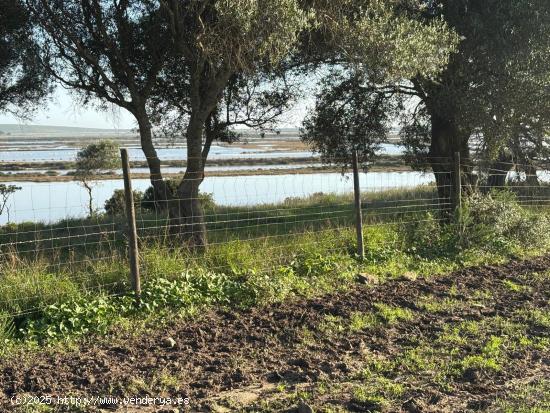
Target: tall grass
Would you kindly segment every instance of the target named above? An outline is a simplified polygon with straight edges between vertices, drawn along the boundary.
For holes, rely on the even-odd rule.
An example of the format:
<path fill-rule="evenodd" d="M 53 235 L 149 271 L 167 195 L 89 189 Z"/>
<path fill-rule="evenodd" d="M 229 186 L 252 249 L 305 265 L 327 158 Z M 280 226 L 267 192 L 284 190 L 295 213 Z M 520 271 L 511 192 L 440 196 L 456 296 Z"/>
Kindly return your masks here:
<path fill-rule="evenodd" d="M 140 261 L 149 308 L 180 306 L 187 309 L 215 303 L 227 305 L 258 305 L 282 300 L 294 295 L 322 294 L 340 288 L 347 288 L 357 273 L 367 272 L 381 278 L 398 276 L 409 273 L 426 275 L 449 271 L 459 266 L 499 260 L 522 253 L 547 251 L 550 239 L 550 226 L 547 212 L 535 213 L 520 206 L 514 196 L 487 196 L 467 204 L 469 216 L 476 215 L 476 222 L 458 227 L 440 220 L 434 201 L 434 187 L 427 186 L 407 191 L 398 190 L 369 194 L 363 204 L 365 220 L 366 259 L 361 262 L 355 258 L 354 216 L 351 196 L 317 194 L 304 199 L 292 198 L 280 204 L 263 205 L 255 208 L 215 207 L 207 211 L 210 247 L 205 254 L 195 254 L 165 236 L 164 218 L 152 214 L 140 216 Z M 5 251 L 0 267 L 0 330 L 10 337 L 20 330 L 29 331 L 29 325 L 52 334 L 50 322 L 59 324 L 59 308 L 65 308 L 63 314 L 82 311 L 97 300 L 113 314 L 127 311 L 128 271 L 126 246 L 121 219 L 105 217 L 92 223 L 110 229 L 113 237 L 98 234 L 90 235 L 89 220 L 71 221 L 40 227 L 60 239 L 45 241 L 28 238 L 28 245 L 45 248 L 37 255 L 28 247 Z M 17 233 L 36 226 L 24 225 L 2 228 L 3 242 L 23 239 Z M 494 243 L 489 242 L 491 228 L 512 227 L 502 221 L 511 217 L 519 230 L 500 232 Z M 536 228 L 536 240 L 525 240 L 526 228 Z M 74 238 L 69 241 L 61 239 L 68 226 Z M 500 211 L 500 218 L 494 213 L 485 216 L 479 211 Z M 485 228 L 482 238 L 475 232 L 481 227 Z M 120 300 L 120 306 L 104 304 Z M 502 213 L 512 209 L 513 214 Z"/>

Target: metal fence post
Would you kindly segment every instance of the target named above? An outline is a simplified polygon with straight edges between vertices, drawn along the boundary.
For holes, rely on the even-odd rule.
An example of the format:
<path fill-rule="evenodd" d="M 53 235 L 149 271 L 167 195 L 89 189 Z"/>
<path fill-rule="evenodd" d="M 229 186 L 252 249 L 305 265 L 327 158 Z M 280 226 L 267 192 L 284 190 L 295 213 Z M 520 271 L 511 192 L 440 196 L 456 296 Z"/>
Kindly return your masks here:
<path fill-rule="evenodd" d="M 355 212 L 355 220 L 357 239 L 357 253 L 360 259 L 363 260 L 365 255 L 364 249 L 363 226 L 361 203 L 360 183 L 359 178 L 359 169 L 357 152 L 355 149 L 353 152 L 353 170 L 354 190 Z"/>
<path fill-rule="evenodd" d="M 138 243 L 135 211 L 133 193 L 130 172 L 128 153 L 126 149 L 121 149 L 122 168 L 123 170 L 126 208 L 126 212 L 128 224 L 129 248 L 129 253 L 131 277 L 131 281 L 132 287 L 135 293 L 136 303 L 139 305 L 141 301 L 141 285 L 139 269 L 139 258 Z"/>
<path fill-rule="evenodd" d="M 454 157 L 454 170 L 453 179 L 453 196 L 454 200 L 453 205 L 458 220 L 459 226 L 461 222 L 462 206 L 462 191 L 461 168 L 461 157 L 460 152 L 455 152 Z"/>

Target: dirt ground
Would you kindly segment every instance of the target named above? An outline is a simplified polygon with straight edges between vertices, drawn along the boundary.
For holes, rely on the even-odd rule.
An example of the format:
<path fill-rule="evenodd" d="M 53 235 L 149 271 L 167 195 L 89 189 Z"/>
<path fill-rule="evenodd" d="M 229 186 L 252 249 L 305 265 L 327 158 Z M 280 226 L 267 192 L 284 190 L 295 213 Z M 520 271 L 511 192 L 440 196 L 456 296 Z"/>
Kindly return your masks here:
<path fill-rule="evenodd" d="M 360 276 L 350 292 L 309 299 L 298 298 L 293 301 L 258 309 L 209 311 L 196 321 L 182 320 L 137 334 L 119 333 L 112 337 L 90 338 L 69 349 L 40 350 L 0 362 L 0 411 L 180 411 L 367 412 L 371 411 L 420 412 L 528 411 L 550 412 L 550 256 L 535 260 L 469 269 L 428 279 L 405 276 L 398 280 L 377 284 L 368 276 Z M 121 398 L 132 396 L 182 398 L 170 407 L 123 405 Z M 88 400 L 89 406 L 79 406 L 64 399 L 68 397 L 111 397 L 111 400 Z M 16 405 L 31 396 L 43 396 L 31 406 Z"/>

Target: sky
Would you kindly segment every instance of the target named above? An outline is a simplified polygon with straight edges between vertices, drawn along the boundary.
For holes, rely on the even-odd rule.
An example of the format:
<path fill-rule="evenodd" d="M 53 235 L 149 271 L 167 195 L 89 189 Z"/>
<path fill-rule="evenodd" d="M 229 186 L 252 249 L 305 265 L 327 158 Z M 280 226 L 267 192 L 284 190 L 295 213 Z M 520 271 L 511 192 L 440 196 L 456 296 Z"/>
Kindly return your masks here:
<path fill-rule="evenodd" d="M 31 120 L 23 120 L 13 115 L 0 113 L 0 124 L 18 124 L 77 127 L 108 129 L 130 129 L 138 127 L 132 115 L 124 109 L 114 106 L 107 112 L 99 111 L 91 104 L 85 107 L 80 106 L 66 89 L 58 87 L 48 103 L 34 114 Z M 299 127 L 302 119 L 306 110 L 306 103 L 302 102 L 283 118 L 280 127 L 287 128 Z"/>
<path fill-rule="evenodd" d="M 73 98 L 67 90 L 58 87 L 46 106 L 35 113 L 30 121 L 21 119 L 11 114 L 0 114 L 0 124 L 26 124 L 37 125 L 60 126 L 115 129 L 128 129 L 135 128 L 135 123 L 131 114 L 124 109 L 114 108 L 108 112 L 97 111 L 91 103 L 88 107 L 81 107 Z"/>

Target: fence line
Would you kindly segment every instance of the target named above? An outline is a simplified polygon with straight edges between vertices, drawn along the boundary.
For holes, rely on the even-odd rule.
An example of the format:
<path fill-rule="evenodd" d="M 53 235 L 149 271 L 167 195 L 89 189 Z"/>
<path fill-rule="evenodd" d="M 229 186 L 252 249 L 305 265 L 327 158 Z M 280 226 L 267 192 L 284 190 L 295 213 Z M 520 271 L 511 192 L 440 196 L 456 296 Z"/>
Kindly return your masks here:
<path fill-rule="evenodd" d="M 476 159 L 462 159 L 457 155 L 453 158 L 431 158 L 431 165 L 442 170 L 425 172 L 395 170 L 364 172 L 355 160 L 339 160 L 353 167 L 353 173 L 334 172 L 311 174 L 256 175 L 217 179 L 221 184 L 211 186 L 213 196 L 201 194 L 183 198 L 159 199 L 154 191 L 150 191 L 149 199 L 134 199 L 131 185 L 145 193 L 151 181 L 131 179 L 131 159 L 126 158 L 123 166 L 124 186 L 122 179 L 101 181 L 103 195 L 126 189 L 114 214 L 58 219 L 57 209 L 68 216 L 86 200 L 68 183 L 45 183 L 37 189 L 26 183 L 15 183 L 27 188 L 27 199 L 15 192 L 10 206 L 14 223 L 0 222 L 0 317 L 22 317 L 39 311 L 79 289 L 86 293 L 101 291 L 113 296 L 124 294 L 132 287 L 138 300 L 140 293 L 140 273 L 145 282 L 152 277 L 167 274 L 167 264 L 177 260 L 177 269 L 196 269 L 207 264 L 208 271 L 227 271 L 231 258 L 240 256 L 240 248 L 263 248 L 269 257 L 265 263 L 266 268 L 289 260 L 299 249 L 314 245 L 329 251 L 340 252 L 350 247 L 361 258 L 369 248 L 369 231 L 378 228 L 447 223 L 455 209 L 460 212 L 461 198 L 470 185 L 483 192 L 500 188 L 514 192 L 520 206 L 550 210 L 550 177 L 547 166 L 539 162 L 537 170 L 528 164 L 509 163 L 510 168 L 485 166 Z M 199 201 L 204 209 L 203 222 L 208 236 L 209 252 L 202 255 L 186 249 L 183 241 L 190 232 L 190 224 L 181 218 L 182 202 Z M 486 178 L 491 174 L 507 174 L 504 185 L 489 185 Z M 333 236 L 340 241 L 330 244 L 325 239 Z M 213 178 L 207 177 L 203 184 L 211 183 Z M 371 170 L 380 166 L 374 163 L 369 165 Z M 38 222 L 38 217 L 45 217 L 44 222 Z M 74 200 L 81 196 L 80 204 Z"/>

